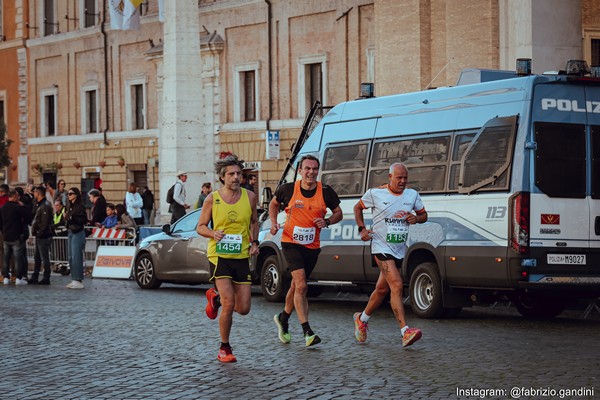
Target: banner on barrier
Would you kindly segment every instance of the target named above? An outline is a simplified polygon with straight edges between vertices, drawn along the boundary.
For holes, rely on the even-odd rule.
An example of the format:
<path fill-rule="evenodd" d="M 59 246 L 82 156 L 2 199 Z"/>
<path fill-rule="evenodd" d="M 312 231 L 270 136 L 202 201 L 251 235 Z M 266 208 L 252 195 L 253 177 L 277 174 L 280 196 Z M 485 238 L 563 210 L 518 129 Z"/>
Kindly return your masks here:
<path fill-rule="evenodd" d="M 125 239 L 126 237 L 127 231 L 123 229 L 105 228 L 93 228 L 91 237 L 95 239 Z"/>
<path fill-rule="evenodd" d="M 97 252 L 92 274 L 93 278 L 105 278 L 128 279 L 130 278 L 133 265 L 136 248 L 135 246 L 99 246 Z"/>

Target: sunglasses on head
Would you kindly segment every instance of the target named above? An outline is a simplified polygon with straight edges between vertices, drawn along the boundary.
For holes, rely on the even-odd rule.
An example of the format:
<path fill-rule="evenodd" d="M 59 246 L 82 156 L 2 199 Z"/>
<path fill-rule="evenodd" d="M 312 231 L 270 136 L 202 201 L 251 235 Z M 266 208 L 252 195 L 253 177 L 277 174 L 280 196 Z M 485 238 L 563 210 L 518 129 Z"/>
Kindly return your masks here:
<path fill-rule="evenodd" d="M 73 192 L 69 192 L 66 194 L 70 195 L 74 195 L 77 193 Z"/>

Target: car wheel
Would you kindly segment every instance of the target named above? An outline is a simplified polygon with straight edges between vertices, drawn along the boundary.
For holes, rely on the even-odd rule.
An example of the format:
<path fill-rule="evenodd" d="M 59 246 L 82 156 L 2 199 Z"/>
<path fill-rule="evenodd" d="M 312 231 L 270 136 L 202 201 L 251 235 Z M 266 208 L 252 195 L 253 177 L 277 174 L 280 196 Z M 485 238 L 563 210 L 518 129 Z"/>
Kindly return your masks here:
<path fill-rule="evenodd" d="M 286 271 L 283 271 L 278 258 L 276 255 L 271 255 L 265 259 L 261 272 L 260 281 L 262 293 L 265 299 L 270 302 L 280 302 L 284 300 L 286 295 L 288 286 L 284 276 Z"/>
<path fill-rule="evenodd" d="M 559 315 L 565 308 L 565 303 L 546 295 L 527 293 L 519 290 L 513 298 L 513 300 L 518 311 L 523 317 L 534 319 L 550 319 Z"/>
<path fill-rule="evenodd" d="M 410 279 L 409 293 L 413 312 L 421 318 L 429 319 L 442 317 L 444 310 L 442 300 L 441 282 L 436 264 L 427 262 L 417 266 Z"/>
<path fill-rule="evenodd" d="M 159 287 L 162 282 L 156 278 L 156 272 L 154 264 L 149 254 L 142 254 L 136 261 L 134 269 L 134 277 L 139 287 L 143 289 L 155 289 Z"/>

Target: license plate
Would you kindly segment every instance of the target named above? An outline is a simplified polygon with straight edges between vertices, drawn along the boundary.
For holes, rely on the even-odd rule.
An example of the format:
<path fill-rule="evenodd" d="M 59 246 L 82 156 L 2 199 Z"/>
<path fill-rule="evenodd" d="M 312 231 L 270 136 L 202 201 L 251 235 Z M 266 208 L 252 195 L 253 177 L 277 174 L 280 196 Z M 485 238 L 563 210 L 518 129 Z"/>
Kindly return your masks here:
<path fill-rule="evenodd" d="M 586 255 L 562 254 L 547 254 L 547 264 L 555 264 L 576 265 L 586 265 Z"/>

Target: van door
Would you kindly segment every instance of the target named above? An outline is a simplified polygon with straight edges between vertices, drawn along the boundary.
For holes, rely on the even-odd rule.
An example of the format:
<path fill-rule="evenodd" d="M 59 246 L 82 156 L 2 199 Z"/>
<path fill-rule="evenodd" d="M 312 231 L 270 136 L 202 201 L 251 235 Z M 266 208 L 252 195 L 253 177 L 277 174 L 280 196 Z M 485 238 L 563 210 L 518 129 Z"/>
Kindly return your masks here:
<path fill-rule="evenodd" d="M 530 214 L 530 243 L 533 253 L 539 254 L 539 263 L 536 273 L 570 273 L 583 272 L 587 260 L 583 256 L 588 252 L 590 236 L 590 200 L 588 196 L 588 143 L 585 87 L 580 85 L 556 84 L 542 84 L 535 87 L 533 106 L 533 140 L 535 144 L 533 167 Z"/>
<path fill-rule="evenodd" d="M 588 123 L 590 127 L 590 144 L 591 148 L 589 153 L 591 157 L 591 196 L 589 197 L 590 219 L 590 247 L 600 251 L 600 88 L 596 87 L 586 87 L 586 99 L 592 106 L 592 112 L 588 112 Z M 596 108 L 599 112 L 594 112 Z"/>
<path fill-rule="evenodd" d="M 344 215 L 343 220 L 339 223 L 321 231 L 321 252 L 317 266 L 311 275 L 311 279 L 332 281 L 359 282 L 365 281 L 365 265 L 370 268 L 370 262 L 366 265 L 370 253 L 368 245 L 360 240 L 354 218 L 353 207 L 365 191 L 367 165 L 371 148 L 371 144 L 378 118 L 325 124 L 322 136 L 320 150 L 322 156 L 321 169 L 321 181 L 334 189 L 342 201 L 340 205 Z"/>

